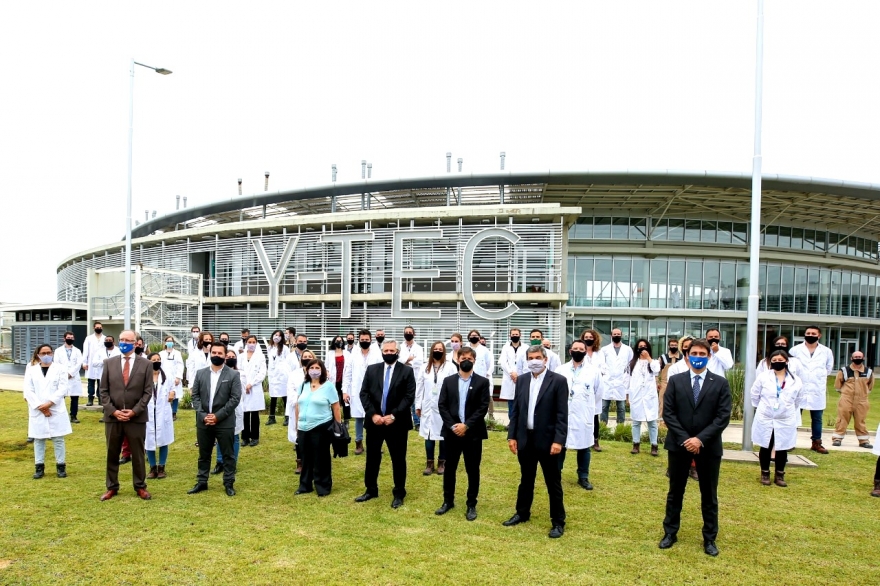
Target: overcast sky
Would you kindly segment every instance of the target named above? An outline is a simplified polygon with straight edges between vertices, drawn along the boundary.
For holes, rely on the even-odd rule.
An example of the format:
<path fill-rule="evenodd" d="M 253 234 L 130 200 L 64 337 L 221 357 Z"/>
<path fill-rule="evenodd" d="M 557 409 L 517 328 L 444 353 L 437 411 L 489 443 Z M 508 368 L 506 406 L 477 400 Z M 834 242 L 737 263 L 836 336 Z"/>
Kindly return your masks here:
<path fill-rule="evenodd" d="M 55 300 L 56 265 L 71 254 L 121 239 L 124 234 L 130 59 L 174 71 L 167 77 L 139 67 L 135 76 L 133 175 L 134 219 L 143 219 L 145 210 L 172 211 L 176 194 L 188 196 L 190 206 L 235 196 L 240 176 L 246 193 L 263 191 L 263 173 L 270 170 L 270 191 L 328 184 L 336 162 L 339 183 L 360 179 L 360 159 L 372 162 L 374 179 L 444 174 L 446 151 L 464 159 L 465 172 L 496 172 L 503 149 L 509 171 L 663 169 L 751 172 L 753 146 L 756 1 L 480 2 L 3 2 L 0 6 L 0 198 L 4 212 L 0 218 L 0 301 L 30 303 Z M 765 172 L 880 183 L 880 80 L 878 74 L 880 3 L 872 0 L 823 2 L 766 0 L 763 151 Z"/>

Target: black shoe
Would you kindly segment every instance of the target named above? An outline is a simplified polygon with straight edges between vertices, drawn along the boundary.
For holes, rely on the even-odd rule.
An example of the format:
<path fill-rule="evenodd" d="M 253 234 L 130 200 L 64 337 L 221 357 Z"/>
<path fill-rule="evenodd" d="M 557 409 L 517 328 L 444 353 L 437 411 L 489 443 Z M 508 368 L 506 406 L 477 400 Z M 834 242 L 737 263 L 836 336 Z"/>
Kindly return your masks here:
<path fill-rule="evenodd" d="M 391 505 L 392 509 L 397 509 L 403 505 L 403 498 L 399 498 L 395 497 L 392 502 Z"/>
<path fill-rule="evenodd" d="M 172 418 L 172 420 L 176 422 L 177 420 L 177 414 L 175 413 L 173 413 Z"/>
<path fill-rule="evenodd" d="M 74 416 L 72 416 L 70 420 L 72 422 L 70 423 L 79 424 L 80 422 L 80 420 Z"/>
<path fill-rule="evenodd" d="M 227 496 L 231 497 L 236 495 L 236 491 L 234 489 L 232 485 L 225 485 L 225 491 Z"/>
<path fill-rule="evenodd" d="M 34 438 L 28 437 L 27 439 L 27 443 L 30 444 L 34 443 Z"/>
<path fill-rule="evenodd" d="M 587 490 L 593 490 L 593 486 L 589 481 L 588 479 L 579 479 L 578 481 L 578 485 L 584 489 Z"/>
<path fill-rule="evenodd" d="M 199 482 L 191 489 L 186 493 L 189 494 L 195 494 L 204 491 L 208 490 L 208 486 L 207 483 L 203 483 Z"/>
<path fill-rule="evenodd" d="M 214 475 L 218 474 L 222 472 L 223 472 L 223 467 L 222 463 L 218 462 L 217 462 L 214 468 L 212 469 L 211 474 Z"/>
<path fill-rule="evenodd" d="M 445 502 L 435 511 L 435 515 L 443 515 L 453 508 L 454 508 L 454 504 L 450 504 L 446 502 Z"/>
<path fill-rule="evenodd" d="M 283 423 L 283 426 L 288 427 L 289 425 L 289 416 L 285 416 Z"/>
<path fill-rule="evenodd" d="M 123 465 L 132 461 L 130 456 L 127 456 L 125 457 L 120 458 L 119 463 L 119 465 Z"/>
<path fill-rule="evenodd" d="M 89 407 L 93 406 L 93 400 L 88 400 L 86 406 Z"/>
<path fill-rule="evenodd" d="M 56 464 L 56 474 L 58 478 L 65 478 L 67 477 L 66 468 L 66 464 Z"/>
<path fill-rule="evenodd" d="M 360 496 L 355 498 L 355 502 L 361 503 L 378 497 L 378 495 L 375 495 L 368 492 L 366 492 Z"/>
<path fill-rule="evenodd" d="M 45 471 L 45 464 L 35 464 L 35 472 L 33 476 L 33 479 L 40 479 L 44 477 Z"/>
<path fill-rule="evenodd" d="M 677 541 L 677 536 L 674 534 L 670 534 L 666 533 L 663 537 L 659 544 L 659 549 L 668 549 L 672 547 Z"/>
<path fill-rule="evenodd" d="M 298 488 L 294 493 L 294 495 L 298 495 L 302 494 L 311 493 L 312 491 L 313 490 L 309 490 L 302 487 L 298 487 Z"/>
<path fill-rule="evenodd" d="M 256 440 L 251 440 L 249 444 L 251 448 L 252 447 L 256 447 L 259 443 L 259 440 L 254 439 Z"/>
<path fill-rule="evenodd" d="M 719 551 L 714 541 L 704 541 L 704 552 L 708 555 L 715 557 L 719 555 Z"/>
<path fill-rule="evenodd" d="M 269 416 L 265 424 L 266 426 L 276 424 L 276 420 L 275 416 Z"/>
<path fill-rule="evenodd" d="M 522 518 L 518 513 L 513 515 L 510 519 L 507 520 L 502 523 L 503 526 L 514 526 L 529 520 L 528 518 Z"/>
<path fill-rule="evenodd" d="M 477 512 L 475 507 L 468 507 L 467 509 L 466 516 L 465 516 L 467 521 L 472 521 L 476 520 L 477 516 Z"/>
<path fill-rule="evenodd" d="M 548 535 L 548 537 L 553 539 L 560 538 L 564 533 L 564 526 L 560 525 L 554 525 Z"/>

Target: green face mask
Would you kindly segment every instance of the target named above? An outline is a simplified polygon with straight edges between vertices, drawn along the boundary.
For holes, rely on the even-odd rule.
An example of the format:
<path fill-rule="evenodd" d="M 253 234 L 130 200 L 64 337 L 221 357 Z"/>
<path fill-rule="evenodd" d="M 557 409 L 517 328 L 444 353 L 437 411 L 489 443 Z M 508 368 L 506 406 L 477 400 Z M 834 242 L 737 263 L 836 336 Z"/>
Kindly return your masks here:
<path fill-rule="evenodd" d="M 541 339 L 533 339 L 531 340 L 530 341 L 530 345 L 534 346 L 543 344 Z"/>

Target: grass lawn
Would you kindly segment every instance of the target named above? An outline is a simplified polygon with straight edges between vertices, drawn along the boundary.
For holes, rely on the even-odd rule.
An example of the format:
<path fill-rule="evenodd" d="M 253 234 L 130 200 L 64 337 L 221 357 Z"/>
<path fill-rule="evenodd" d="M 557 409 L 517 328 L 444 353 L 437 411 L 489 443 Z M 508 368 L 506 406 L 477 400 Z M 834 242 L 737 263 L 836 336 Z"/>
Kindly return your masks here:
<path fill-rule="evenodd" d="M 478 521 L 469 524 L 464 518 L 465 478 L 460 470 L 457 508 L 442 518 L 432 513 L 442 502 L 442 477 L 422 477 L 425 451 L 414 433 L 410 438 L 408 494 L 404 508 L 392 511 L 390 461 L 384 460 L 380 481 L 380 498 L 360 505 L 352 500 L 362 492 L 363 457 L 350 457 L 333 463 L 334 492 L 322 500 L 312 494 L 295 497 L 294 457 L 283 426 L 264 427 L 260 447 L 242 449 L 235 498 L 225 497 L 220 480 L 213 476 L 208 493 L 185 495 L 194 482 L 197 455 L 192 412 L 182 412 L 177 425 L 177 442 L 171 446 L 167 479 L 148 483 L 154 500 L 138 501 L 130 485 L 130 469 L 119 472 L 123 491 L 109 503 L 98 502 L 104 487 L 104 438 L 98 413 L 83 413 L 68 441 L 68 479 L 56 479 L 51 463 L 43 480 L 32 480 L 33 454 L 26 440 L 26 412 L 20 394 L 0 391 L 0 512 L 0 583 L 7 584 L 451 584 L 772 584 L 868 583 L 880 575 L 875 537 L 880 531 L 880 500 L 869 497 L 876 458 L 866 453 L 840 453 L 818 457 L 819 469 L 790 469 L 788 489 L 760 487 L 756 465 L 723 463 L 720 486 L 720 556 L 712 559 L 702 553 L 698 490 L 692 485 L 686 497 L 679 543 L 669 551 L 658 550 L 666 494 L 665 459 L 629 455 L 630 446 L 609 441 L 593 459 L 591 479 L 597 489 L 589 493 L 575 486 L 574 457 L 568 458 L 563 481 L 568 522 L 563 539 L 549 540 L 548 502 L 540 480 L 531 521 L 509 529 L 499 524 L 513 513 L 519 469 L 501 433 L 493 433 L 485 445 Z M 54 462 L 50 445 L 46 462 Z"/>

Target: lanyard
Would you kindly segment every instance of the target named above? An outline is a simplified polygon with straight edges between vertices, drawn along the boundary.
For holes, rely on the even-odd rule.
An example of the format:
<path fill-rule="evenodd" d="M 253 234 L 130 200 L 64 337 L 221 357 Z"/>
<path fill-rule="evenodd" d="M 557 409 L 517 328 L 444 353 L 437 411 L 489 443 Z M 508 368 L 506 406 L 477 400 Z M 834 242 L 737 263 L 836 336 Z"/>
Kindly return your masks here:
<path fill-rule="evenodd" d="M 779 384 L 777 378 L 777 386 L 776 384 L 777 392 L 777 399 L 779 399 L 781 392 L 785 387 L 785 383 L 784 379 L 783 382 L 781 386 Z"/>

